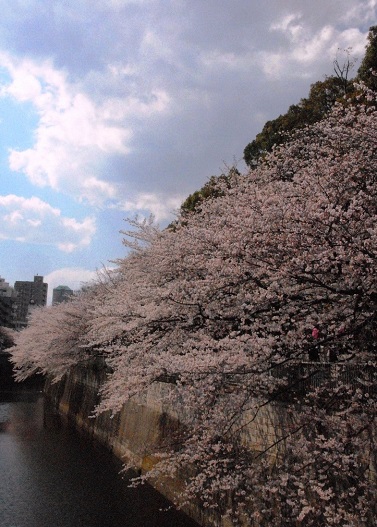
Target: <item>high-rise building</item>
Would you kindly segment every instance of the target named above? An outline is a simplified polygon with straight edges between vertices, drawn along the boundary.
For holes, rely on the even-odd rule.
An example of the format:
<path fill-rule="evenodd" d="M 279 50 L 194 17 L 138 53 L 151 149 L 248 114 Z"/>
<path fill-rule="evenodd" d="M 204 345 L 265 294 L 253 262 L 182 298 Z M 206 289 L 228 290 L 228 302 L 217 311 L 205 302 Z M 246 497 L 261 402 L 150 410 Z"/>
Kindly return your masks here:
<path fill-rule="evenodd" d="M 5 279 L 0 277 L 0 326 L 10 327 L 11 328 L 15 326 L 15 300 L 16 294 L 14 290 L 5 280 Z"/>
<path fill-rule="evenodd" d="M 55 304 L 61 303 L 67 300 L 74 293 L 72 289 L 71 289 L 67 286 L 63 285 L 59 285 L 59 286 L 53 289 L 53 292 L 52 303 Z"/>
<path fill-rule="evenodd" d="M 8 282 L 5 282 L 5 279 L 1 277 L 0 278 L 0 297 L 10 297 L 14 296 L 14 289 L 10 286 Z"/>
<path fill-rule="evenodd" d="M 15 281 L 14 288 L 17 294 L 16 299 L 16 323 L 17 327 L 21 327 L 27 325 L 27 318 L 30 308 L 34 306 L 45 306 L 47 302 L 47 296 L 48 284 L 43 282 L 43 276 L 36 275 L 33 282 L 29 281 Z"/>

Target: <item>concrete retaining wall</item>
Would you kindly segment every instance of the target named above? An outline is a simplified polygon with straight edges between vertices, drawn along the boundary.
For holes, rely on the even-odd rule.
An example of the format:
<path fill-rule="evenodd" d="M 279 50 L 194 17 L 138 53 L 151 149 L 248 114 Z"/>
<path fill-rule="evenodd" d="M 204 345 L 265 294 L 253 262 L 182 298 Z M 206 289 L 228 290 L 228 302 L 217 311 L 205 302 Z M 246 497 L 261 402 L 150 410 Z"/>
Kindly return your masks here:
<path fill-rule="evenodd" d="M 163 382 L 153 383 L 142 395 L 127 402 L 119 413 L 112 417 L 108 411 L 95 418 L 90 417 L 99 401 L 98 391 L 106 376 L 105 364 L 100 359 L 89 365 L 81 365 L 76 367 L 58 383 L 52 384 L 49 378 L 46 382 L 45 389 L 46 395 L 55 408 L 64 415 L 80 429 L 105 445 L 119 458 L 130 460 L 134 466 L 142 472 L 146 471 L 156 462 L 150 455 L 177 427 L 179 421 L 184 421 L 179 414 L 181 410 L 172 407 L 167 401 L 168 391 L 174 389 L 174 385 Z M 245 427 L 243 441 L 254 450 L 261 450 L 268 444 L 279 438 L 279 430 L 284 429 L 284 410 L 267 404 L 255 414 L 251 411 L 244 415 L 245 423 L 250 423 Z M 204 527 L 227 527 L 231 525 L 226 518 L 220 518 L 209 511 L 201 509 L 197 504 L 193 503 L 187 506 L 181 507 L 183 511 Z M 178 478 L 174 479 L 153 481 L 153 486 L 176 505 L 176 495 L 182 486 L 185 477 L 182 473 Z M 270 455 L 277 455 L 272 450 Z"/>

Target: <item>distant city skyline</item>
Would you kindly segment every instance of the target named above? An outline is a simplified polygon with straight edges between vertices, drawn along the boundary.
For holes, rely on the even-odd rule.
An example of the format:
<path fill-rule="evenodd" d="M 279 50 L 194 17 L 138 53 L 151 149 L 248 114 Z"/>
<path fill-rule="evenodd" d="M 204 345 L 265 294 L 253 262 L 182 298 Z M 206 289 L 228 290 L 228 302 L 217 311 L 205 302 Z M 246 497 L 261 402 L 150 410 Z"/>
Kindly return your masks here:
<path fill-rule="evenodd" d="M 15 296 L 17 295 L 15 286 L 17 282 L 28 282 L 32 283 L 37 277 L 42 279 L 43 283 L 45 278 L 37 273 L 34 277 L 28 277 L 28 279 L 22 280 L 15 280 L 14 284 L 10 283 L 5 278 L 0 275 L 0 296 L 6 297 Z M 47 283 L 48 286 L 47 301 L 46 303 L 50 305 L 55 301 L 53 297 L 55 292 L 62 291 L 65 293 L 65 296 L 68 296 L 80 290 L 82 283 L 76 290 L 72 290 L 68 285 L 60 284 L 56 287 L 52 287 Z"/>
<path fill-rule="evenodd" d="M 61 303 L 65 301 L 76 292 L 67 286 L 62 284 L 52 289 L 48 296 L 49 285 L 44 281 L 44 277 L 37 274 L 32 280 L 17 280 L 13 285 L 6 281 L 4 277 L 0 276 L 0 326 L 12 327 L 18 329 L 22 328 L 26 324 L 31 308 L 35 306 L 42 306 Z M 47 295 L 49 299 L 47 303 Z"/>
<path fill-rule="evenodd" d="M 74 290 L 95 278 L 97 270 L 126 254 L 120 231 L 126 228 L 124 218 L 153 213 L 163 227 L 168 223 L 183 200 L 207 181 L 237 161 L 240 172 L 244 171 L 243 150 L 268 120 L 273 119 L 308 95 L 310 84 L 332 74 L 334 59 L 344 60 L 348 48 L 357 62 L 351 76 L 355 75 L 364 53 L 369 27 L 377 22 L 377 0 L 318 0 L 314 2 L 267 0 L 262 3 L 251 0 L 226 1 L 124 0 L 79 0 L 70 3 L 54 0 L 0 1 L 1 14 L 0 29 L 0 275 L 11 284 L 41 274 L 49 285 L 49 304 L 54 287 L 64 284 Z"/>

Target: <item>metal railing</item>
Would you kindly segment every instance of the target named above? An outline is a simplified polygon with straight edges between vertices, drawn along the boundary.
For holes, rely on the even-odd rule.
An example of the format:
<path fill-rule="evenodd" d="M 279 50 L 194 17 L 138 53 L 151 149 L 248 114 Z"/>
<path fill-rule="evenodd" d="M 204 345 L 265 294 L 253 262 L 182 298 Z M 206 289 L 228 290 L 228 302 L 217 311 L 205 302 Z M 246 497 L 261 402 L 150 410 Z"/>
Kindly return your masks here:
<path fill-rule="evenodd" d="M 377 369 L 376 364 L 372 363 L 340 362 L 335 363 L 331 362 L 302 362 L 297 361 L 283 364 L 277 364 L 272 366 L 271 371 L 271 375 L 275 380 L 282 379 L 282 393 L 289 391 L 290 394 L 301 395 L 305 395 L 319 388 L 333 390 L 343 387 L 353 392 L 358 389 L 361 394 L 377 395 Z"/>

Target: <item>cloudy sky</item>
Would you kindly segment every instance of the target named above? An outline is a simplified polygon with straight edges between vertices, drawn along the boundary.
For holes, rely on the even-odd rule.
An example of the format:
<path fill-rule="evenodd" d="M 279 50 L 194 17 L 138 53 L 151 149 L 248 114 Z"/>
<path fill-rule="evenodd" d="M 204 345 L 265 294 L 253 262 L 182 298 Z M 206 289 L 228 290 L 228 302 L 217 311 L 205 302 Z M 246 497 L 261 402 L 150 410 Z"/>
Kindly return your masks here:
<path fill-rule="evenodd" d="M 13 285 L 15 280 L 32 280 L 35 274 L 44 275 L 51 289 L 62 283 L 76 289 L 110 260 L 125 255 L 119 231 L 125 227 L 124 218 L 153 213 L 163 227 L 186 196 L 203 185 L 211 175 L 217 175 L 236 161 L 241 172 L 243 150 L 268 120 L 276 117 L 308 94 L 310 84 L 332 73 L 333 62 L 340 50 L 352 47 L 352 55 L 360 60 L 363 56 L 369 27 L 376 23 L 377 0 L 142 0 L 0 0 L 0 275 Z"/>

